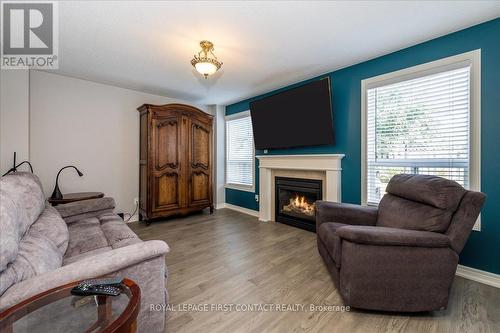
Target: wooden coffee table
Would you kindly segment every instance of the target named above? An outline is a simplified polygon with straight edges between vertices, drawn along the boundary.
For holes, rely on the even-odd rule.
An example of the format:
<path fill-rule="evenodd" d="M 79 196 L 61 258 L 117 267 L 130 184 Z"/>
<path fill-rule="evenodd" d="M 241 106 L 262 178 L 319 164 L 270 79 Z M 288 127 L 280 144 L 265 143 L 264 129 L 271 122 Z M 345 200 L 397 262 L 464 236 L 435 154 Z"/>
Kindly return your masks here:
<path fill-rule="evenodd" d="M 81 281 L 76 281 L 44 292 L 34 296 L 8 309 L 0 314 L 0 333 L 12 333 L 65 332 L 70 333 L 75 332 L 112 333 L 110 332 L 125 333 L 136 332 L 136 320 L 140 306 L 140 288 L 131 280 L 125 278 L 122 284 L 122 293 L 118 296 L 91 296 L 83 297 L 70 295 L 70 290 Z"/>

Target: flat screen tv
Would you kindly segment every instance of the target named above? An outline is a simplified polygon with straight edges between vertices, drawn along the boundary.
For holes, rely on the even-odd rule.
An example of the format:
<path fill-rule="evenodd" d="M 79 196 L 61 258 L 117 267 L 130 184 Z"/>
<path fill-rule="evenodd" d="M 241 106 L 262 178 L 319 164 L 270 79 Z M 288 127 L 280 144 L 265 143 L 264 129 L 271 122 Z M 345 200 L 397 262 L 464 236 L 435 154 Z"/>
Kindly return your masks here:
<path fill-rule="evenodd" d="M 333 144 L 334 140 L 330 88 L 329 78 L 325 78 L 254 101 L 250 103 L 250 107 L 255 146 L 256 149 L 266 149 L 300 147 Z"/>

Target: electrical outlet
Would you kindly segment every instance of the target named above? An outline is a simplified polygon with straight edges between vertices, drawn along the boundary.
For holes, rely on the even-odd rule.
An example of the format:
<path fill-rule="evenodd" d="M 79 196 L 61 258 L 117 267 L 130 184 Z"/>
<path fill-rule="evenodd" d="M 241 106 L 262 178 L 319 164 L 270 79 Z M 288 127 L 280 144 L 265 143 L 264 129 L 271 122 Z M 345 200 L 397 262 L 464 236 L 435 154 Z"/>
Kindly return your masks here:
<path fill-rule="evenodd" d="M 259 200 L 259 195 L 257 194 L 255 194 L 255 201 L 258 202 Z"/>
<path fill-rule="evenodd" d="M 139 198 L 134 198 L 134 205 L 138 205 L 139 203 Z"/>
<path fill-rule="evenodd" d="M 264 149 L 264 154 L 267 154 L 268 152 L 268 150 L 266 149 Z"/>

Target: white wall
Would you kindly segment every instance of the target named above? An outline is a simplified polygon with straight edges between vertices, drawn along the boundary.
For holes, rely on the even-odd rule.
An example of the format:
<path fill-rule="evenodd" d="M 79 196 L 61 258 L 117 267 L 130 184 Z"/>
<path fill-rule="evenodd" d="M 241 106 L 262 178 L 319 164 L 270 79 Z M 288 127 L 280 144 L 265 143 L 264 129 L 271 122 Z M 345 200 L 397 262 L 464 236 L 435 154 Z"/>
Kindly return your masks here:
<path fill-rule="evenodd" d="M 217 105 L 215 107 L 215 142 L 215 150 L 216 178 L 215 176 L 216 207 L 224 207 L 225 201 L 225 106 Z"/>
<path fill-rule="evenodd" d="M 12 167 L 13 159 L 13 153 L 17 151 L 17 163 L 29 159 L 29 101 L 28 97 L 29 83 L 29 74 L 27 70 L 0 70 L 0 83 L 0 175 L 4 174 Z M 27 170 L 25 165 L 18 170 Z"/>
<path fill-rule="evenodd" d="M 191 104 L 187 102 L 67 77 L 44 72 L 32 71 L 31 76 L 30 141 L 31 161 L 42 182 L 46 196 L 51 196 L 57 171 L 63 166 L 74 163 L 85 175 L 79 178 L 75 171 L 68 169 L 61 174 L 59 184 L 62 192 L 99 191 L 115 198 L 118 212 L 132 212 L 135 208 L 133 199 L 138 197 L 139 125 L 139 114 L 136 108 L 144 103 L 161 104 L 177 102 Z M 208 109 L 198 105 L 202 109 Z"/>

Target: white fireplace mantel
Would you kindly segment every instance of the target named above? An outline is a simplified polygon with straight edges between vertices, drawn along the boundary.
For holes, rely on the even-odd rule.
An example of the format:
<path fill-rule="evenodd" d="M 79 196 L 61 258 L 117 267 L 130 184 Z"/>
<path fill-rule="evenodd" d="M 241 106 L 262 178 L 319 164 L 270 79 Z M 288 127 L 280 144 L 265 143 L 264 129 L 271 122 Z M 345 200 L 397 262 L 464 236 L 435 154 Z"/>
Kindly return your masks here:
<path fill-rule="evenodd" d="M 260 203 L 259 216 L 259 220 L 264 221 L 270 221 L 272 218 L 272 198 L 274 194 L 273 181 L 273 170 L 279 169 L 284 170 L 293 170 L 316 171 L 324 172 L 326 177 L 325 191 L 323 199 L 328 201 L 341 202 L 341 161 L 345 154 L 311 154 L 309 155 L 260 155 L 255 157 L 259 159 L 260 185 L 260 194 L 259 199 Z"/>

